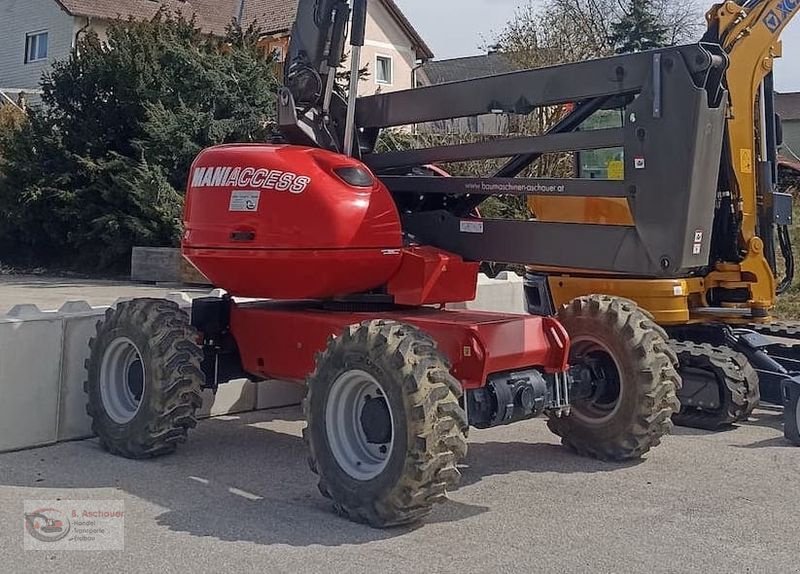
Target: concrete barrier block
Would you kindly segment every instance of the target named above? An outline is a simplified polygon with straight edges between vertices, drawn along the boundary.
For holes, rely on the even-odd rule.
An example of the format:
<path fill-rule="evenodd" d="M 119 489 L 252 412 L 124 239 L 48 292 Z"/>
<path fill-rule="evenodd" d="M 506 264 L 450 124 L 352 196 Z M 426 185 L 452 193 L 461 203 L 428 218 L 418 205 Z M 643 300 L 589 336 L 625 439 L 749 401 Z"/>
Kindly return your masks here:
<path fill-rule="evenodd" d="M 251 411 L 256 407 L 256 384 L 248 380 L 238 380 L 220 385 L 215 396 L 210 390 L 203 391 L 203 405 L 198 412 L 198 416 L 203 418 L 213 416 Z"/>
<path fill-rule="evenodd" d="M 102 318 L 106 308 L 93 308 L 83 301 L 72 301 L 64 304 L 58 312 L 43 312 L 34 305 L 16 305 L 6 317 L 0 317 L 0 416 L 0 451 L 31 447 L 91 436 L 90 421 L 85 412 L 83 385 L 86 375 L 84 364 L 89 354 L 88 340 L 94 335 L 96 322 Z M 305 392 L 304 385 L 280 381 L 254 382 L 242 380 L 221 385 L 215 397 L 209 390 L 205 392 L 200 416 L 213 416 L 294 405 L 301 402 Z M 451 307 L 511 313 L 525 313 L 523 278 L 511 273 L 492 279 L 482 276 L 479 280 L 478 295 L 474 301 Z M 184 293 L 173 293 L 168 298 L 185 307 L 191 303 L 191 297 Z M 224 291 L 215 289 L 211 296 L 222 296 Z M 131 300 L 123 297 L 114 304 Z"/>
<path fill-rule="evenodd" d="M 285 407 L 301 404 L 305 394 L 305 386 L 301 384 L 283 381 L 271 380 L 258 383 L 256 410 Z"/>
<path fill-rule="evenodd" d="M 185 308 L 191 306 L 192 300 L 191 296 L 185 292 L 171 292 L 167 294 L 166 299 L 173 302 L 178 304 L 181 308 Z"/>
<path fill-rule="evenodd" d="M 172 282 L 177 283 L 181 281 L 181 264 L 182 256 L 179 249 L 171 248 L 134 247 L 132 251 L 131 266 L 131 277 L 134 281 L 157 282 Z"/>
<path fill-rule="evenodd" d="M 64 326 L 60 316 L 46 316 L 35 320 L 0 320 L 0 397 L 0 451 L 5 451 L 56 443 L 59 396 L 61 350 Z"/>
<path fill-rule="evenodd" d="M 495 280 L 483 275 L 479 276 L 477 296 L 475 300 L 466 304 L 465 308 L 473 310 L 508 313 L 527 314 L 524 292 L 524 279 L 514 273 L 502 272 Z M 452 308 L 460 308 L 456 306 Z"/>
<path fill-rule="evenodd" d="M 39 309 L 37 305 L 33 304 L 19 304 L 14 306 L 7 312 L 7 316 L 13 318 L 32 318 L 39 317 L 46 313 Z"/>
<path fill-rule="evenodd" d="M 95 334 L 97 322 L 103 318 L 103 309 L 95 309 L 94 313 L 79 317 L 65 317 L 64 322 L 64 339 L 61 363 L 60 385 L 61 391 L 59 408 L 58 441 L 73 440 L 92 436 L 91 421 L 86 412 L 86 396 L 82 385 L 88 376 L 84 365 L 90 354 L 89 341 Z"/>
<path fill-rule="evenodd" d="M 95 311 L 88 302 L 84 301 L 67 301 L 59 308 L 58 312 L 62 314 L 70 314 L 91 313 Z"/>

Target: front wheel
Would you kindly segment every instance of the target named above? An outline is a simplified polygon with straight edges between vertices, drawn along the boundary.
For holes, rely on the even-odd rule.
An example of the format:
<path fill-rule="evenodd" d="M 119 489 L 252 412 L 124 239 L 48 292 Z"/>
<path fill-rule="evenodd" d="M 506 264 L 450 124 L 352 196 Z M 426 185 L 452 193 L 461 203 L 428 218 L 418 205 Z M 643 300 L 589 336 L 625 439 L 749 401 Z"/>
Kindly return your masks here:
<path fill-rule="evenodd" d="M 450 374 L 447 362 L 432 339 L 414 327 L 392 321 L 376 320 L 347 328 L 342 335 L 331 340 L 309 379 L 305 408 L 307 423 L 304 436 L 309 448 L 311 469 L 319 475 L 319 489 L 323 495 L 333 500 L 336 511 L 347 518 L 382 528 L 415 522 L 430 512 L 433 504 L 446 500 L 446 491 L 456 486 L 460 477 L 457 464 L 466 454 L 466 415 L 457 402 L 462 392 L 459 384 Z"/>
<path fill-rule="evenodd" d="M 665 332 L 632 301 L 604 295 L 578 297 L 560 310 L 559 319 L 571 337 L 570 364 L 584 371 L 581 397 L 574 402 L 569 415 L 564 417 L 550 417 L 548 427 L 561 438 L 563 443 L 580 454 L 604 460 L 623 460 L 639 458 L 659 443 L 672 427 L 671 416 L 681 408 L 675 393 L 680 386 L 680 379 L 676 370 L 677 358 L 671 349 Z"/>
<path fill-rule="evenodd" d="M 195 341 L 196 333 L 190 324 L 188 316 L 174 303 L 164 300 L 139 299 L 121 303 L 106 312 L 105 320 L 98 322 L 96 335 L 90 342 L 91 355 L 86 362 L 88 377 L 84 387 L 88 397 L 87 412 L 92 419 L 92 429 L 99 438 L 102 446 L 112 453 L 133 459 L 153 457 L 173 452 L 178 444 L 186 440 L 188 430 L 196 426 L 196 412 L 202 403 L 201 388 L 204 378 L 201 369 L 202 354 Z"/>

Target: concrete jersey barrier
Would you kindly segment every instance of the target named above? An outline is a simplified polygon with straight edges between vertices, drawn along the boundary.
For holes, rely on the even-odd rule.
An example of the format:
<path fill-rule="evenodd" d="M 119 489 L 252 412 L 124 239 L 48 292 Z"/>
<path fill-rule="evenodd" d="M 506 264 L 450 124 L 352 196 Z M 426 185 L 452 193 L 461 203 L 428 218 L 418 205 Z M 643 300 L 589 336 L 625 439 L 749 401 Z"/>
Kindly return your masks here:
<path fill-rule="evenodd" d="M 85 362 L 89 356 L 89 339 L 94 336 L 97 322 L 102 319 L 108 307 L 93 307 L 84 301 L 65 302 L 58 311 L 42 311 L 36 305 L 22 304 L 13 307 L 0 321 L 0 452 L 53 444 L 57 442 L 92 437 L 91 421 L 86 413 L 86 400 L 82 384 L 86 379 Z M 205 390 L 201 416 L 213 416 L 299 404 L 304 391 L 300 385 L 280 381 L 254 382 L 243 380 L 221 385 L 216 395 Z M 510 274 L 496 279 L 480 276 L 477 300 L 452 308 L 520 313 L 525 313 L 522 278 Z M 187 309 L 191 303 L 191 297 L 185 293 L 173 293 L 166 297 Z"/>

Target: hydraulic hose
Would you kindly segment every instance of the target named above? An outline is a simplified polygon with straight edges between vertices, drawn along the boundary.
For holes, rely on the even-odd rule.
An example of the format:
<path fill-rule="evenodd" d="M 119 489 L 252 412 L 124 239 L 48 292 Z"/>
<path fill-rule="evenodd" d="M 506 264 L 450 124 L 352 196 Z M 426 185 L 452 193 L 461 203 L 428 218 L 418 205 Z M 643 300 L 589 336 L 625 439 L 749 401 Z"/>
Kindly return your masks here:
<path fill-rule="evenodd" d="M 782 294 L 788 290 L 792 285 L 795 272 L 794 257 L 792 247 L 791 237 L 789 229 L 785 224 L 778 227 L 778 238 L 780 250 L 785 264 L 785 273 L 783 278 L 777 287 L 776 291 L 778 295 Z"/>

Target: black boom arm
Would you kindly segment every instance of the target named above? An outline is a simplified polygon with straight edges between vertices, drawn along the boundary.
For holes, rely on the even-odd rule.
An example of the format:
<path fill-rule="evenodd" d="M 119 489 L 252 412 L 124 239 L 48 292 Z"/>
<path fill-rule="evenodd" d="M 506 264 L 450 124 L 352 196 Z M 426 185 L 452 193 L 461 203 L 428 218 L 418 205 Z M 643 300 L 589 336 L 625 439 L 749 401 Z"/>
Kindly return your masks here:
<path fill-rule="evenodd" d="M 365 25 L 366 0 L 304 0 L 300 0 L 296 19 L 292 32 L 285 72 L 284 87 L 281 91 L 279 101 L 278 120 L 283 135 L 290 143 L 316 146 L 340 152 L 344 151 L 352 137 L 346 139 L 347 103 L 344 97 L 336 91 L 336 74 L 345 57 L 345 50 L 349 27 L 353 28 L 350 32 L 352 45 L 356 46 L 363 41 Z M 356 15 L 351 24 L 351 3 Z"/>

